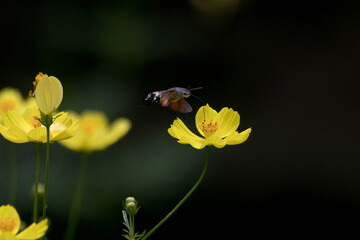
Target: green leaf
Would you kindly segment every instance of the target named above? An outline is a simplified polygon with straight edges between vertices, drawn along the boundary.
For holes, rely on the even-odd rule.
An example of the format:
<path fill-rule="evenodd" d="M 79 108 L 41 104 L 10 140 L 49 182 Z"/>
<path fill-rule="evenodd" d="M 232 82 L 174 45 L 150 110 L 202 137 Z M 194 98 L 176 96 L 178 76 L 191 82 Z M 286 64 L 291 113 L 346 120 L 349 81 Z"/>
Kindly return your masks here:
<path fill-rule="evenodd" d="M 130 236 L 125 235 L 121 235 L 124 237 L 129 240 L 130 240 L 132 239 L 128 237 Z"/>
<path fill-rule="evenodd" d="M 123 217 L 124 221 L 124 225 L 128 227 L 129 229 L 130 227 L 129 228 L 130 225 L 128 219 L 127 214 L 125 210 L 122 210 Z"/>
<path fill-rule="evenodd" d="M 146 234 L 146 230 L 145 230 L 140 234 L 136 234 L 135 238 L 138 240 L 142 240 L 140 239 Z"/>

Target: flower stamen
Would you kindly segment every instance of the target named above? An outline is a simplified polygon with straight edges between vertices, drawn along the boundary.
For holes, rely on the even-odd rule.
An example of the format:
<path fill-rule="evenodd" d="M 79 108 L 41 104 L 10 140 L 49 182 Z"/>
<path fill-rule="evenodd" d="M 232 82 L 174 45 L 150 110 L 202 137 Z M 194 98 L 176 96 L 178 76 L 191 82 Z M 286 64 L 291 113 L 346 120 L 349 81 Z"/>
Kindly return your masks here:
<path fill-rule="evenodd" d="M 34 91 L 30 90 L 29 92 L 29 96 L 32 97 L 34 97 L 34 94 L 36 87 L 40 80 L 44 77 L 48 77 L 48 75 L 46 74 L 41 73 L 43 72 L 39 72 L 39 73 L 35 78 L 35 82 L 34 80 L 33 85 Z"/>
<path fill-rule="evenodd" d="M 40 115 L 36 115 L 32 117 L 32 119 L 31 117 L 29 121 L 32 127 L 33 126 L 35 128 L 40 127 L 42 125 L 40 121 L 37 119 L 41 119 L 41 116 Z"/>
<path fill-rule="evenodd" d="M 203 122 L 201 122 L 199 126 L 203 133 L 205 137 L 206 138 L 212 135 L 218 130 L 219 126 L 220 125 L 216 122 L 212 120 L 208 121 L 209 120 L 203 120 Z"/>
<path fill-rule="evenodd" d="M 4 232 L 8 231 L 12 231 L 16 225 L 16 223 L 14 219 L 12 218 L 0 218 L 0 231 Z"/>

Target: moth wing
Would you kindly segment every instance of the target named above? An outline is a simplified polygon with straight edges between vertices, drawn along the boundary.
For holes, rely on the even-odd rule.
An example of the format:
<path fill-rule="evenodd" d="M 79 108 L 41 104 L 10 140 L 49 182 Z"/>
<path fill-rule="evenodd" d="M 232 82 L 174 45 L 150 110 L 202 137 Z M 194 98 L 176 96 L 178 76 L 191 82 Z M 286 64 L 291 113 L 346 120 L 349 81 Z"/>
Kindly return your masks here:
<path fill-rule="evenodd" d="M 167 107 L 169 104 L 168 99 L 164 97 L 160 99 L 160 102 L 163 107 Z"/>
<path fill-rule="evenodd" d="M 171 91 L 163 91 L 161 94 L 162 98 L 161 96 L 160 102 L 163 107 L 165 107 L 169 106 L 169 101 L 171 98 L 176 92 L 177 91 L 173 90 Z"/>
<path fill-rule="evenodd" d="M 188 113 L 192 111 L 192 108 L 188 102 L 183 98 L 176 102 L 172 102 L 168 104 L 169 108 L 175 111 L 183 113 Z"/>

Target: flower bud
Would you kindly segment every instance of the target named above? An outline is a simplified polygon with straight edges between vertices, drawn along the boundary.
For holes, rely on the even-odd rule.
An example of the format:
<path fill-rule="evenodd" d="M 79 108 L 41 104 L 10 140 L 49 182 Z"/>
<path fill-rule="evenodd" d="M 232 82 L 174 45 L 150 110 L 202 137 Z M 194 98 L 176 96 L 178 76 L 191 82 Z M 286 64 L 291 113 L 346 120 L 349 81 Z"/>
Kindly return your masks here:
<path fill-rule="evenodd" d="M 137 201 L 132 197 L 128 197 L 127 199 L 126 197 L 125 203 L 125 207 L 126 211 L 130 216 L 134 216 L 137 212 L 138 208 L 137 207 Z"/>
<path fill-rule="evenodd" d="M 50 115 L 53 111 L 57 109 L 61 102 L 63 97 L 63 89 L 61 83 L 56 77 L 52 76 L 42 75 L 36 86 L 35 93 L 35 97 L 37 105 L 40 111 L 46 115 Z"/>
<path fill-rule="evenodd" d="M 133 197 L 127 197 L 125 201 L 125 207 L 128 203 L 132 202 L 136 203 L 135 198 Z"/>
<path fill-rule="evenodd" d="M 45 190 L 44 184 L 40 183 L 38 185 L 38 193 L 37 191 L 38 198 L 39 200 L 43 199 L 44 194 Z M 32 188 L 32 194 L 34 197 L 35 193 L 35 183 Z"/>

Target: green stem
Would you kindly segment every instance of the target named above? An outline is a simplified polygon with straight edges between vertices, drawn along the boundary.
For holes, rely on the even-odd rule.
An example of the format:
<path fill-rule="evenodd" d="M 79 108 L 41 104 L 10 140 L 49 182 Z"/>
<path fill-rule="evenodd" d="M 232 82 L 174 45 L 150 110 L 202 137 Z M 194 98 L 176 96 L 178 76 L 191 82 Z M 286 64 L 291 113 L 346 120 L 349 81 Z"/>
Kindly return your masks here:
<path fill-rule="evenodd" d="M 8 175 L 9 179 L 8 198 L 8 202 L 13 205 L 17 204 L 16 203 L 17 183 L 17 159 L 15 153 L 15 144 L 11 142 L 9 142 L 8 145 L 8 157 L 9 163 L 8 161 L 9 173 Z"/>
<path fill-rule="evenodd" d="M 43 206 L 43 219 L 45 219 L 46 218 L 47 202 L 48 181 L 48 175 L 49 161 L 50 143 L 50 125 L 48 125 L 47 127 L 46 125 L 47 137 L 46 154 L 46 158 L 45 175 L 44 191 Z"/>
<path fill-rule="evenodd" d="M 88 153 L 87 153 L 82 154 L 82 155 L 80 171 L 79 173 L 77 185 L 76 192 L 72 203 L 71 210 L 66 230 L 65 237 L 66 240 L 70 240 L 74 239 L 76 228 L 79 218 L 80 215 L 83 196 L 85 185 L 87 172 L 88 160 Z"/>
<path fill-rule="evenodd" d="M 207 150 L 207 157 L 205 163 L 204 168 L 199 178 L 195 184 L 192 188 L 185 196 L 174 208 L 171 212 L 169 212 L 167 216 L 166 216 L 153 228 L 140 240 L 144 240 L 146 239 L 170 217 L 174 213 L 175 213 L 180 206 L 186 201 L 197 188 L 201 182 L 206 172 L 208 165 L 209 156 L 210 150 L 211 147 L 208 147 Z"/>
<path fill-rule="evenodd" d="M 36 143 L 37 153 L 36 173 L 35 179 L 34 194 L 34 209 L 33 222 L 35 223 L 37 222 L 38 204 L 38 193 L 39 175 L 40 157 L 40 151 L 41 143 Z"/>
<path fill-rule="evenodd" d="M 134 215 L 130 215 L 129 217 L 130 231 L 129 236 L 132 238 L 136 237 L 135 236 L 135 217 Z"/>

